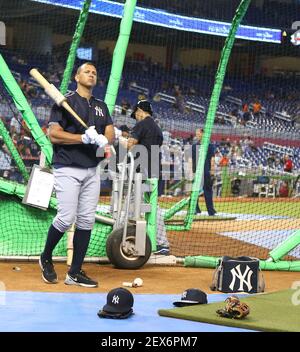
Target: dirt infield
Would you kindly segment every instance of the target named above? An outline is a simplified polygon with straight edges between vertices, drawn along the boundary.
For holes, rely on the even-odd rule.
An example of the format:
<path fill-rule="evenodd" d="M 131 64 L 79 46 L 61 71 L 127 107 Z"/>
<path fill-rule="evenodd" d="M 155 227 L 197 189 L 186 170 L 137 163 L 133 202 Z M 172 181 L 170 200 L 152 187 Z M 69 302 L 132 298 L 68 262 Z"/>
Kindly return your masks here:
<path fill-rule="evenodd" d="M 216 227 L 216 223 L 213 223 L 213 221 L 205 221 L 201 222 L 201 228 L 210 231 L 216 232 L 243 231 L 257 230 L 255 231 L 266 230 L 295 229 L 295 230 L 300 228 L 300 219 L 271 219 L 269 220 L 259 220 L 261 221 L 256 220 L 222 221 L 217 221 L 217 229 Z M 199 230 L 199 222 L 193 224 L 192 229 Z"/>
<path fill-rule="evenodd" d="M 235 202 L 235 201 L 248 203 L 247 202 L 255 203 L 274 202 L 282 202 L 286 203 L 293 202 L 300 202 L 300 198 L 286 198 L 282 197 L 270 198 L 247 197 L 246 197 L 224 197 L 220 198 L 214 198 L 214 202 L 218 203 L 227 202 Z M 180 201 L 184 198 L 186 198 L 187 197 L 180 196 L 176 197 L 174 196 L 170 197 L 163 196 L 159 197 L 159 201 L 167 203 L 172 202 L 176 203 Z"/>
<path fill-rule="evenodd" d="M 233 232 L 242 233 L 246 231 L 262 231 L 294 229 L 296 230 L 300 228 L 300 219 L 273 219 L 258 221 L 259 220 L 221 221 L 216 222 L 212 221 L 200 221 L 193 224 L 191 231 L 168 231 L 168 238 L 170 242 L 172 254 L 176 256 L 199 255 L 221 256 L 225 255 L 234 256 L 239 256 L 244 255 L 257 257 L 261 259 L 266 259 L 270 250 L 256 245 L 226 236 L 222 236 L 221 233 L 228 232 Z M 270 240 L 273 236 L 269 234 Z"/>
<path fill-rule="evenodd" d="M 199 288 L 208 293 L 213 293 L 209 288 L 214 270 L 213 269 L 191 268 L 187 268 L 179 266 L 174 267 L 147 265 L 138 270 L 121 270 L 115 269 L 110 265 L 85 264 L 84 268 L 91 277 L 99 281 L 99 287 L 94 289 L 85 288 L 74 286 L 67 286 L 63 282 L 67 266 L 61 263 L 55 265 L 59 278 L 59 283 L 53 285 L 44 283 L 41 278 L 40 269 L 38 263 L 18 262 L 0 262 L 0 280 L 4 283 L 6 290 L 13 291 L 65 292 L 107 292 L 113 288 L 120 287 L 124 281 L 131 281 L 137 277 L 141 277 L 144 281 L 144 286 L 137 288 L 129 288 L 133 293 L 154 294 L 181 294 L 186 288 Z M 265 271 L 264 276 L 266 284 L 266 292 L 282 290 L 291 287 L 294 281 L 299 281 L 299 273 L 293 272 L 277 272 Z M 19 272 L 12 269 L 16 266 L 20 268 Z"/>
<path fill-rule="evenodd" d="M 214 203 L 234 202 L 251 203 L 275 203 L 273 202 L 279 203 L 281 202 L 286 203 L 290 203 L 300 202 L 300 198 L 286 198 L 282 197 L 270 198 L 246 197 L 223 197 L 221 198 L 214 198 Z M 159 198 L 159 202 L 164 203 L 176 203 L 187 197 L 188 196 L 174 196 L 170 197 L 166 196 L 160 196 Z M 99 200 L 100 204 L 110 204 L 111 198 L 110 196 L 101 196 Z"/>
<path fill-rule="evenodd" d="M 90 289 L 63 285 L 63 280 L 68 267 L 61 263 L 55 265 L 60 280 L 58 284 L 53 285 L 45 284 L 42 280 L 38 263 L 20 262 L 0 262 L 0 283 L 4 283 L 6 290 L 15 291 L 70 292 L 106 292 L 113 288 L 122 286 L 123 281 L 131 281 L 137 277 L 141 277 L 144 281 L 143 287 L 130 290 L 136 293 L 163 294 L 181 294 L 185 289 L 194 287 L 199 288 L 208 293 L 212 293 L 209 288 L 214 270 L 198 268 L 187 268 L 180 266 L 161 266 L 147 265 L 139 270 L 118 270 L 109 265 L 86 264 L 84 268 L 90 276 L 101 282 L 97 289 Z M 234 232 L 241 233 L 249 231 L 300 229 L 300 218 L 297 219 L 239 220 L 225 220 L 211 221 L 203 220 L 194 222 L 190 231 L 168 231 L 168 237 L 170 241 L 172 255 L 183 257 L 189 255 L 204 255 L 221 256 L 225 255 L 238 256 L 244 255 L 265 258 L 270 250 L 220 234 L 224 232 Z M 294 281 L 299 281 L 299 272 L 264 272 L 267 292 L 282 290 L 291 287 Z M 219 201 L 238 200 L 249 202 L 265 202 L 274 201 L 269 199 L 227 198 Z M 18 266 L 21 270 L 12 270 Z M 290 200 L 282 199 L 285 203 Z M 276 202 L 282 200 L 276 198 Z"/>

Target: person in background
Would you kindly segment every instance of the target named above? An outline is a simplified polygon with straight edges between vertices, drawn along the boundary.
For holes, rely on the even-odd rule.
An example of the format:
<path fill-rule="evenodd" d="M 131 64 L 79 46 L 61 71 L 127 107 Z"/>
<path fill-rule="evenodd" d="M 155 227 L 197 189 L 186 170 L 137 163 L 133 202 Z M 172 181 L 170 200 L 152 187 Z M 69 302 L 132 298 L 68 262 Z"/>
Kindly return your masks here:
<path fill-rule="evenodd" d="M 283 159 L 284 166 L 283 167 L 284 171 L 287 172 L 292 173 L 293 169 L 293 164 L 292 160 L 289 155 L 285 155 Z"/>
<path fill-rule="evenodd" d="M 127 112 L 130 107 L 130 103 L 125 99 L 122 99 L 121 106 L 121 113 L 122 115 L 126 115 Z"/>
<path fill-rule="evenodd" d="M 219 149 L 216 149 L 215 154 L 215 160 L 214 164 L 215 170 L 216 189 L 217 189 L 216 192 L 217 197 L 221 197 L 222 187 L 222 168 L 220 164 L 221 158 L 222 160 L 222 155 Z"/>
<path fill-rule="evenodd" d="M 9 152 L 1 137 L 0 142 L 0 177 L 7 178 L 9 178 L 10 173 L 11 169 L 11 164 L 12 160 Z"/>
<path fill-rule="evenodd" d="M 214 160 L 215 150 L 214 145 L 210 142 L 208 149 L 204 166 L 204 174 L 203 172 L 204 178 L 203 189 L 206 206 L 209 216 L 213 216 L 218 212 L 214 209 L 213 198 L 213 180 L 215 168 L 215 158 Z M 193 173 L 195 173 L 197 165 L 201 142 L 203 134 L 203 129 L 198 128 L 196 131 L 196 142 L 192 146 L 192 163 Z M 200 195 L 199 195 L 195 212 L 195 213 L 200 215 L 201 211 L 198 203 Z"/>
<path fill-rule="evenodd" d="M 135 106 L 131 115 L 136 121 L 136 123 L 132 130 L 130 138 L 124 142 L 124 138 L 118 141 L 129 150 L 134 151 L 135 147 L 143 146 L 147 150 L 147 155 L 144 156 L 148 159 L 147 165 L 141 165 L 139 170 L 145 178 L 155 178 L 159 181 L 161 177 L 161 154 L 159 150 L 159 155 L 156 155 L 153 149 L 154 146 L 161 147 L 163 143 L 163 135 L 162 131 L 153 118 L 153 111 L 151 103 L 146 100 L 140 100 Z M 157 204 L 157 233 L 156 237 L 157 245 L 157 249 L 153 254 L 160 255 L 169 255 L 169 242 L 168 240 L 162 212 L 159 206 Z M 116 131 L 116 138 L 119 138 L 120 132 Z"/>

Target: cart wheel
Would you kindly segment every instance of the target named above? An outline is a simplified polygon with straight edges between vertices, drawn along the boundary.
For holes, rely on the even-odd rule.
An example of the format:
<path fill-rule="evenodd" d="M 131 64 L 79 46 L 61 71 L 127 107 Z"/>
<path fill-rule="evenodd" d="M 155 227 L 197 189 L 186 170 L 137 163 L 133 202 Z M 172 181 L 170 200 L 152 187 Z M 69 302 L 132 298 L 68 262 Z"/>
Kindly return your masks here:
<path fill-rule="evenodd" d="M 134 225 L 129 225 L 127 228 L 126 242 L 126 246 L 124 249 L 122 245 L 123 231 L 123 227 L 113 231 L 112 232 L 107 239 L 106 246 L 106 252 L 108 257 L 110 261 L 116 268 L 123 269 L 137 269 L 143 266 L 148 260 L 151 254 L 151 242 L 147 234 L 146 237 L 146 241 L 145 256 L 136 256 L 133 251 L 135 243 L 135 233 L 136 229 Z"/>

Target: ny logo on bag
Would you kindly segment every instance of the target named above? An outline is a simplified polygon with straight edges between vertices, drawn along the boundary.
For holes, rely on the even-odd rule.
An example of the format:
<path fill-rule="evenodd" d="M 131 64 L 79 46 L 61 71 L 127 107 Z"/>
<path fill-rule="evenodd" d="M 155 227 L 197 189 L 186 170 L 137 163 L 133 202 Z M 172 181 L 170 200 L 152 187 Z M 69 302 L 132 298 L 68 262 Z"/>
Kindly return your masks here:
<path fill-rule="evenodd" d="M 232 280 L 229 286 L 229 287 L 233 292 L 235 285 L 236 279 L 239 279 L 240 281 L 240 286 L 238 290 L 239 291 L 244 291 L 244 283 L 247 287 L 250 292 L 252 288 L 251 281 L 251 277 L 253 273 L 253 272 L 248 265 L 247 265 L 244 273 L 241 272 L 240 264 L 234 268 L 230 270 L 230 271 L 232 275 Z"/>

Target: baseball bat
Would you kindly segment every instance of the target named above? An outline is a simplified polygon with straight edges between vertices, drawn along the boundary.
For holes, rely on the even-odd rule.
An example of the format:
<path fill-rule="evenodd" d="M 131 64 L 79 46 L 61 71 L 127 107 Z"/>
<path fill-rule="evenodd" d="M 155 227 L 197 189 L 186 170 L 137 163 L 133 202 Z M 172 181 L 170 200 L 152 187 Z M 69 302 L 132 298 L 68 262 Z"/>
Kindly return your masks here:
<path fill-rule="evenodd" d="M 48 96 L 53 99 L 58 106 L 63 106 L 81 125 L 87 129 L 89 129 L 87 125 L 80 117 L 71 107 L 66 100 L 66 99 L 62 93 L 52 84 L 51 84 L 40 74 L 38 70 L 34 68 L 30 70 L 30 74 L 40 85 L 45 91 Z"/>

